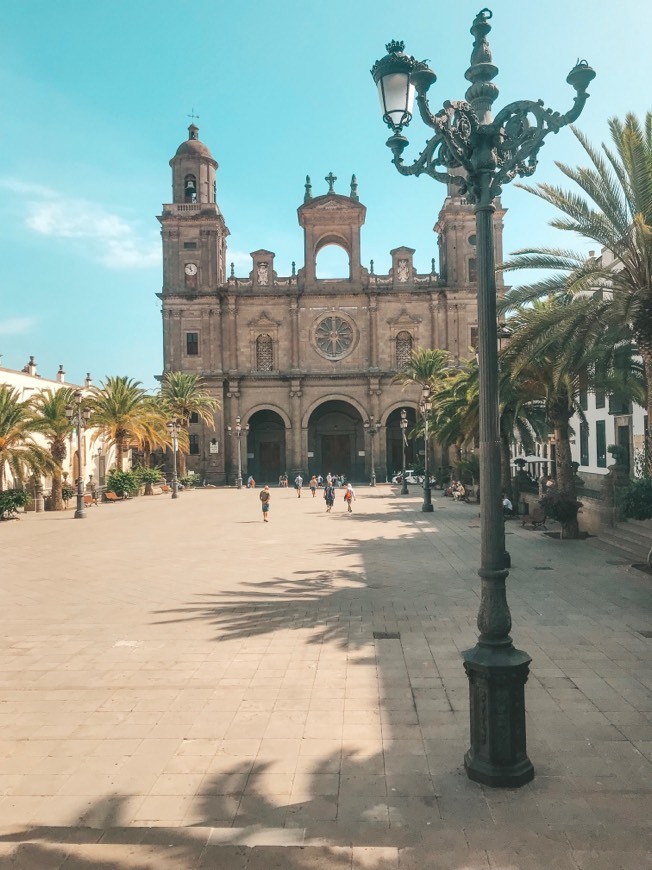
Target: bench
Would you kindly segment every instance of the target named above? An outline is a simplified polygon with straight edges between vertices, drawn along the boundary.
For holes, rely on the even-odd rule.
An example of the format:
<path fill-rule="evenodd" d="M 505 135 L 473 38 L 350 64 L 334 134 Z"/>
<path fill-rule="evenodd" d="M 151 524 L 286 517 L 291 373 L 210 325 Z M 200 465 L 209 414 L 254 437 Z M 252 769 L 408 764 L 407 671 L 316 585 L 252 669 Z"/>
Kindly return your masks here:
<path fill-rule="evenodd" d="M 97 497 L 92 494 L 85 494 L 83 498 L 85 506 L 98 505 Z"/>
<path fill-rule="evenodd" d="M 104 499 L 108 502 L 114 502 L 123 501 L 122 497 L 118 495 L 112 491 L 108 491 L 104 493 Z"/>
<path fill-rule="evenodd" d="M 169 486 L 165 485 L 161 485 L 160 488 L 160 492 L 163 493 L 168 493 L 172 492 L 172 490 Z"/>
<path fill-rule="evenodd" d="M 541 507 L 537 507 L 530 513 L 523 516 L 522 525 L 525 529 L 526 524 L 530 524 L 533 530 L 540 528 L 540 527 L 547 530 L 545 513 Z"/>

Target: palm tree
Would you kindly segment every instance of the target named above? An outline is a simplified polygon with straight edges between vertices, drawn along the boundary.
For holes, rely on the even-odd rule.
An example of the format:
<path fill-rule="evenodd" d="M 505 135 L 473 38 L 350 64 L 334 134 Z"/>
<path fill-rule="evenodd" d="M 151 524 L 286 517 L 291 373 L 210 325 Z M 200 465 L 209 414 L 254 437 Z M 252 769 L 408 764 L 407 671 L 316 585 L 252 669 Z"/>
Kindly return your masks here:
<path fill-rule="evenodd" d="M 412 386 L 419 386 L 422 392 L 424 388 L 429 388 L 432 401 L 436 403 L 437 394 L 451 374 L 451 368 L 450 355 L 447 351 L 439 349 L 416 348 L 412 350 L 409 364 L 400 370 L 393 378 L 393 382 L 402 384 L 404 390 Z M 425 424 L 417 422 L 414 432 L 425 437 Z M 429 440 L 435 435 L 435 431 L 428 426 Z M 430 444 L 426 443 L 425 448 L 429 456 Z M 426 466 L 431 467 L 427 461 Z"/>
<path fill-rule="evenodd" d="M 544 409 L 548 423 L 554 433 L 556 448 L 556 478 L 558 493 L 570 503 L 577 503 L 577 496 L 570 444 L 572 431 L 570 420 L 576 413 L 583 422 L 584 415 L 578 399 L 581 388 L 603 388 L 642 399 L 645 390 L 643 374 L 633 355 L 633 345 L 627 341 L 626 331 L 604 329 L 601 336 L 595 334 L 585 341 L 579 340 L 571 328 L 591 302 L 588 298 L 576 298 L 566 295 L 518 305 L 509 321 L 512 338 L 500 357 L 510 364 L 513 380 L 538 399 Z M 576 538 L 580 534 L 576 515 L 561 523 L 563 537 Z M 512 297 L 520 301 L 520 293 L 511 291 L 500 304 L 504 311 L 510 309 Z"/>
<path fill-rule="evenodd" d="M 72 421 L 67 418 L 65 411 L 66 405 L 74 405 L 74 391 L 68 387 L 57 390 L 48 389 L 36 394 L 33 398 L 31 404 L 35 414 L 34 425 L 34 430 L 42 433 L 47 440 L 50 454 L 55 465 L 52 477 L 52 487 L 51 492 L 52 510 L 63 510 L 64 506 L 62 496 L 62 464 L 67 454 L 66 442 L 73 429 Z"/>
<path fill-rule="evenodd" d="M 11 472 L 14 480 L 22 484 L 26 472 L 37 474 L 54 473 L 56 464 L 51 455 L 34 441 L 33 434 L 37 430 L 32 405 L 29 400 L 21 401 L 19 390 L 0 383 L 0 493 L 4 490 L 7 469 Z"/>
<path fill-rule="evenodd" d="M 87 427 L 95 429 L 93 441 L 104 435 L 116 449 L 116 467 L 123 471 L 124 459 L 131 444 L 141 444 L 148 431 L 147 427 L 152 413 L 148 395 L 141 383 L 125 376 L 109 377 L 98 387 L 92 388 L 89 398 L 89 405 L 92 412 Z"/>
<path fill-rule="evenodd" d="M 624 122 L 614 118 L 609 121 L 612 146 L 595 149 L 578 130 L 573 130 L 592 164 L 588 167 L 572 168 L 558 162 L 559 169 L 580 189 L 569 191 L 547 184 L 523 187 L 555 207 L 561 214 L 551 225 L 597 243 L 605 253 L 597 258 L 558 248 L 529 249 L 518 251 L 503 269 L 532 268 L 554 270 L 554 275 L 521 288 L 513 298 L 521 304 L 550 295 L 565 296 L 590 295 L 591 303 L 583 313 L 585 328 L 604 328 L 605 324 L 627 324 L 643 365 L 648 384 L 652 383 L 652 112 L 647 112 L 643 124 L 632 114 L 626 115 Z M 652 390 L 646 400 L 648 419 L 652 421 Z M 652 451 L 648 451 L 648 467 L 652 473 Z"/>
<path fill-rule="evenodd" d="M 539 393 L 535 386 L 522 378 L 513 378 L 508 359 L 501 359 L 500 368 L 499 419 L 499 430 L 501 449 L 501 487 L 509 498 L 513 498 L 511 471 L 510 466 L 512 444 L 521 443 L 527 452 L 533 449 L 535 441 L 548 437 L 549 431 L 543 406 L 538 399 Z M 463 362 L 462 368 L 446 382 L 445 386 L 437 394 L 433 408 L 433 426 L 437 433 L 437 440 L 445 447 L 455 446 L 458 463 L 462 460 L 462 448 L 473 444 L 479 436 L 479 395 L 478 366 L 475 357 Z"/>
<path fill-rule="evenodd" d="M 163 377 L 160 392 L 161 404 L 169 419 L 175 419 L 180 422 L 183 433 L 186 437 L 185 443 L 180 437 L 179 446 L 179 471 L 181 476 L 185 473 L 186 467 L 185 454 L 188 448 L 187 437 L 187 432 L 192 414 L 196 414 L 211 430 L 215 428 L 214 414 L 220 406 L 220 402 L 207 391 L 205 382 L 197 375 L 190 372 L 166 372 Z"/>

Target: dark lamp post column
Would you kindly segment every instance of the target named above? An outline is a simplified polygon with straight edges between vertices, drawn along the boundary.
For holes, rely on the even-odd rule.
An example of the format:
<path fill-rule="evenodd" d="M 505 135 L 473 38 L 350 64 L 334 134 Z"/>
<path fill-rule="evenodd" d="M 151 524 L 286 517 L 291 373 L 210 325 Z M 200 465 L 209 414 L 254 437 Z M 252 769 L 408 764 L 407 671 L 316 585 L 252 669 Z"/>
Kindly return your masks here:
<path fill-rule="evenodd" d="M 240 416 L 236 416 L 235 427 L 227 426 L 227 431 L 237 439 L 237 457 L 238 463 L 237 476 L 235 484 L 237 489 L 241 489 L 243 484 L 242 473 L 241 437 L 247 434 L 249 428 L 248 424 L 243 427 L 242 428 Z"/>
<path fill-rule="evenodd" d="M 408 495 L 409 491 L 406 476 L 406 455 L 407 437 L 406 433 L 408 427 L 407 412 L 404 408 L 401 411 L 400 423 L 402 444 L 402 478 L 401 495 Z"/>
<path fill-rule="evenodd" d="M 368 433 L 370 440 L 370 463 L 371 467 L 370 472 L 370 486 L 375 488 L 376 484 L 375 459 L 374 448 L 374 440 L 380 428 L 380 424 L 374 420 L 374 416 L 370 416 L 369 420 L 363 424 L 365 429 Z"/>
<path fill-rule="evenodd" d="M 430 478 L 429 463 L 429 418 L 432 407 L 432 402 L 430 388 L 429 384 L 423 386 L 420 408 L 424 421 L 424 470 L 423 501 L 421 510 L 424 512 L 433 512 L 434 509 L 432 504 Z"/>
<path fill-rule="evenodd" d="M 82 430 L 89 419 L 91 414 L 91 409 L 88 407 L 82 408 L 83 394 L 81 390 L 74 391 L 75 406 L 67 405 L 65 408 L 65 413 L 68 420 L 73 421 L 76 428 L 77 449 L 78 457 L 78 474 L 76 482 L 77 491 L 76 496 L 76 509 L 74 514 L 74 518 L 86 518 L 86 513 L 84 505 L 84 491 L 83 478 L 84 480 L 82 449 Z"/>
<path fill-rule="evenodd" d="M 178 499 L 178 470 L 177 472 L 178 438 L 179 432 L 181 427 L 179 421 L 175 420 L 167 422 L 167 427 L 172 439 L 173 467 L 172 490 L 171 499 Z"/>
<path fill-rule="evenodd" d="M 546 109 L 541 101 L 521 100 L 509 104 L 492 117 L 492 108 L 499 92 L 493 81 L 498 72 L 487 40 L 492 12 L 483 8 L 474 19 L 471 30 L 474 40 L 470 65 L 464 75 L 470 83 L 463 101 L 448 101 L 434 114 L 430 109 L 426 93 L 437 78 L 427 64 L 405 54 L 403 43 L 392 42 L 387 45 L 388 55 L 374 65 L 371 72 L 380 92 L 383 118 L 393 132 L 387 141 L 396 169 L 405 176 L 424 174 L 446 184 L 475 207 L 478 271 L 481 529 L 481 600 L 477 623 L 480 634 L 476 646 L 464 653 L 464 666 L 469 680 L 470 702 L 470 746 L 463 763 L 470 779 L 492 786 L 516 787 L 530 781 L 535 773 L 526 751 L 524 691 L 531 657 L 513 647 L 510 635 L 511 619 L 505 590 L 504 524 L 501 505 L 495 259 L 492 216 L 503 186 L 515 178 L 532 176 L 536 168 L 537 156 L 546 136 L 577 120 L 588 98 L 587 89 L 596 74 L 585 60 L 579 61 L 565 80 L 576 91 L 572 106 L 565 114 Z M 402 155 L 409 142 L 401 132 L 411 121 L 410 87 L 415 88 L 417 105 L 423 122 L 435 132 L 413 164 L 405 166 Z"/>

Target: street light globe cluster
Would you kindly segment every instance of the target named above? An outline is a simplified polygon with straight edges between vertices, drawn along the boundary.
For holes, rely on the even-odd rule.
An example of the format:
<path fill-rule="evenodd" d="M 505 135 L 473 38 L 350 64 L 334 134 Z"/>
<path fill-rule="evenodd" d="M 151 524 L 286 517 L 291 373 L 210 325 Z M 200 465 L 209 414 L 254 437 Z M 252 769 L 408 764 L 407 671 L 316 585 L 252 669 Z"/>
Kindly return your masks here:
<path fill-rule="evenodd" d="M 585 60 L 578 61 L 565 80 L 576 91 L 572 107 L 564 114 L 545 108 L 542 101 L 524 100 L 512 102 L 494 116 L 491 111 L 499 91 L 493 80 L 498 74 L 487 39 L 492 12 L 485 7 L 476 15 L 470 31 L 474 38 L 470 64 L 464 75 L 470 83 L 463 100 L 444 102 L 440 110 L 432 113 L 426 94 L 437 78 L 426 62 L 405 54 L 403 42 L 393 41 L 386 45 L 388 54 L 374 64 L 371 73 L 379 92 L 383 120 L 393 132 L 386 144 L 392 150 L 394 167 L 403 175 L 426 175 L 449 186 L 476 208 L 480 435 L 481 551 L 481 600 L 477 623 L 480 634 L 476 646 L 464 653 L 464 665 L 469 682 L 470 702 L 470 747 L 463 760 L 468 777 L 490 786 L 516 787 L 530 781 L 535 773 L 526 751 L 524 688 L 531 658 L 513 647 L 510 635 L 511 617 L 506 597 L 506 566 L 500 478 L 500 450 L 498 424 L 498 337 L 493 216 L 503 186 L 515 178 L 532 176 L 537 164 L 537 156 L 546 136 L 577 120 L 587 100 L 587 88 L 596 74 Z M 422 121 L 435 132 L 411 165 L 404 164 L 402 155 L 409 143 L 402 130 L 411 123 L 415 99 Z"/>

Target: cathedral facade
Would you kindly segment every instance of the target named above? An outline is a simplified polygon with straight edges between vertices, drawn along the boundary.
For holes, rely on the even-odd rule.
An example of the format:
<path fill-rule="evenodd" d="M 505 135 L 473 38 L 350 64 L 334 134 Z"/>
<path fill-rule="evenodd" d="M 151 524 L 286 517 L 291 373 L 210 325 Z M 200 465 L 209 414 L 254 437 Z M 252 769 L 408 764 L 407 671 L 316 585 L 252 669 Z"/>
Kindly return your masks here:
<path fill-rule="evenodd" d="M 193 124 L 172 160 L 173 202 L 162 206 L 163 283 L 162 292 L 164 371 L 185 371 L 200 374 L 208 391 L 220 401 L 213 430 L 198 421 L 191 421 L 188 467 L 209 484 L 232 483 L 237 478 L 239 457 L 243 476 L 253 475 L 257 482 L 276 482 L 280 475 L 344 474 L 353 481 L 368 482 L 373 471 L 381 483 L 401 467 L 400 409 L 406 408 L 409 422 L 415 423 L 420 396 L 418 388 L 404 390 L 392 380 L 417 347 L 447 349 L 456 362 L 468 356 L 477 336 L 475 221 L 472 207 L 451 188 L 435 224 L 439 250 L 439 273 L 417 274 L 413 264 L 414 249 L 401 246 L 391 251 L 392 265 L 387 275 L 379 275 L 361 265 L 361 231 L 367 211 L 359 198 L 354 176 L 347 196 L 335 192 L 332 173 L 325 180 L 326 193 L 314 196 L 309 179 L 297 215 L 304 234 L 304 264 L 287 277 L 276 275 L 273 252 L 263 249 L 253 251 L 250 275 L 237 278 L 227 266 L 227 225 L 216 200 L 216 172 L 218 165 Z M 342 279 L 319 279 L 316 272 L 317 255 L 327 245 L 338 245 L 349 257 L 349 274 Z M 497 262 L 502 261 L 502 208 L 497 208 L 494 228 Z M 407 463 L 423 461 L 423 447 L 409 443 Z M 431 468 L 449 461 L 440 455 L 430 457 Z M 238 420 L 243 431 L 241 438 L 232 437 Z"/>

